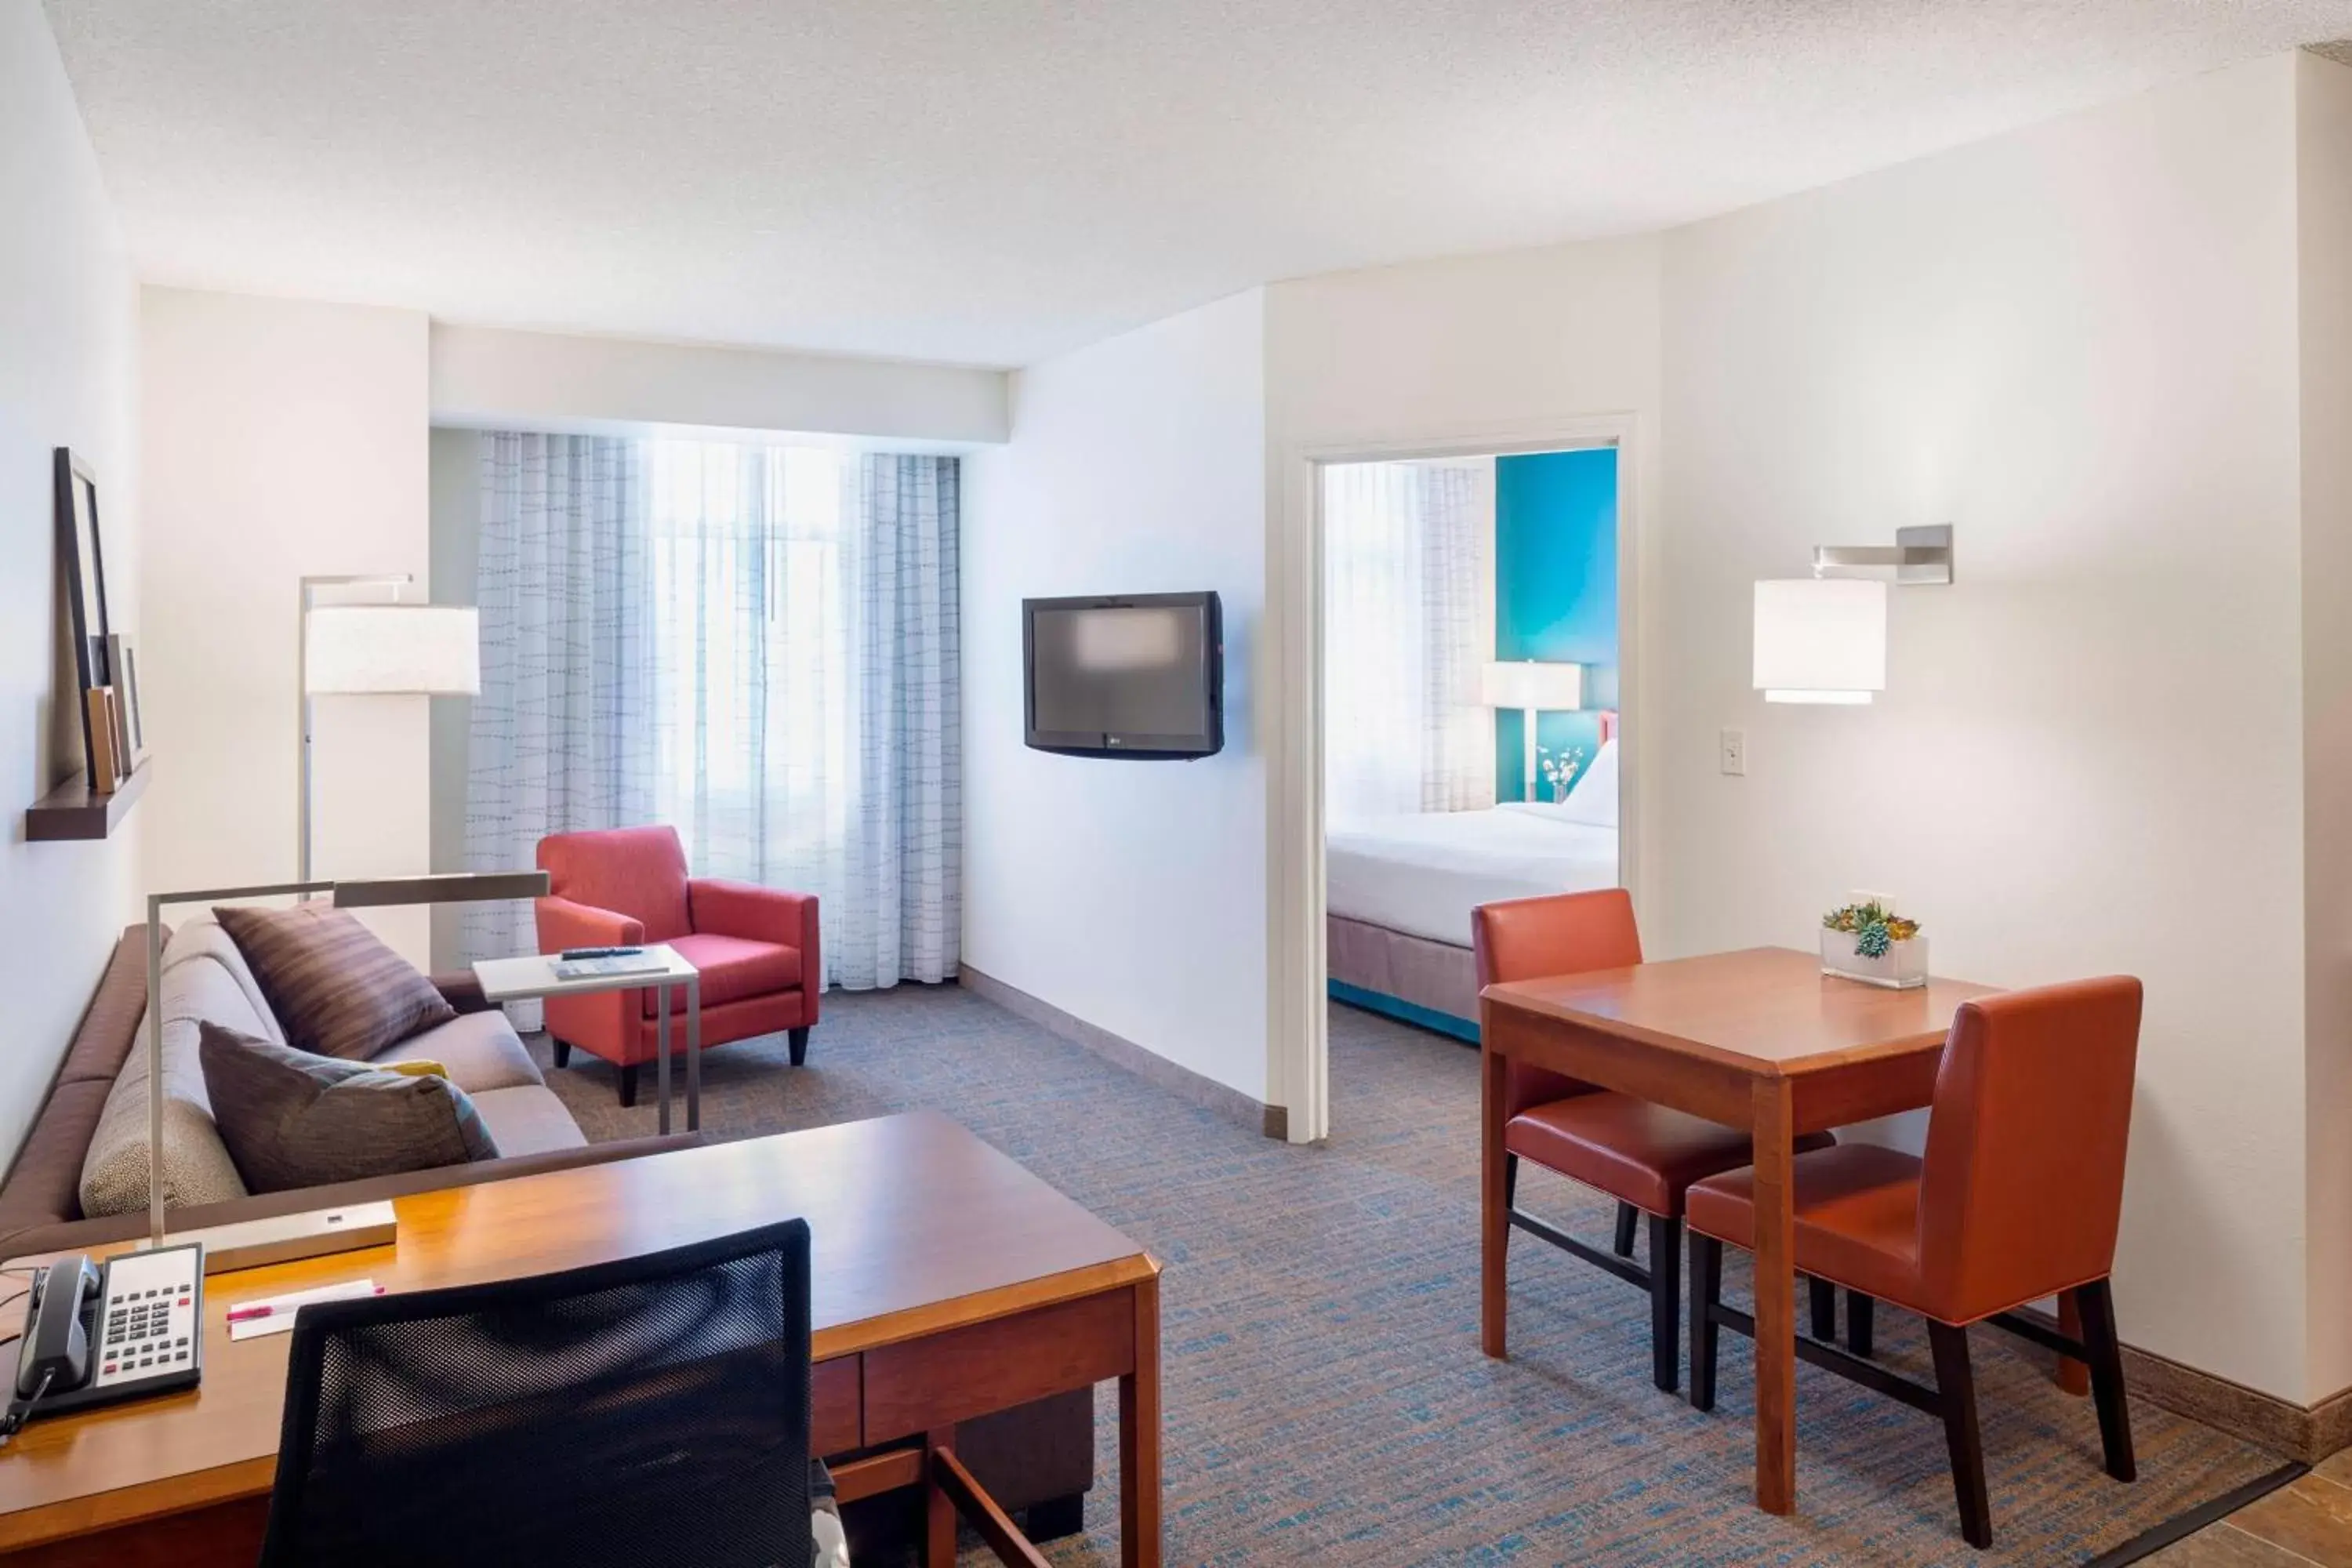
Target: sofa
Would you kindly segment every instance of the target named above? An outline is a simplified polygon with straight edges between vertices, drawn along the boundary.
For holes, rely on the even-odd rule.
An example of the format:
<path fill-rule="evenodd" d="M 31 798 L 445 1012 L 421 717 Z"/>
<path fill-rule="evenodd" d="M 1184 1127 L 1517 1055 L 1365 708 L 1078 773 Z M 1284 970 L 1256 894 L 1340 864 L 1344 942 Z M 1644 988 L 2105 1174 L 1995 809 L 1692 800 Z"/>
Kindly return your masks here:
<path fill-rule="evenodd" d="M 165 1036 L 165 1179 L 171 1226 L 176 1232 L 562 1170 L 697 1145 L 708 1134 L 681 1134 L 589 1144 L 502 1014 L 487 1005 L 469 975 L 433 980 L 460 1016 L 382 1052 L 377 1060 L 432 1058 L 468 1094 L 501 1150 L 501 1158 L 289 1192 L 247 1194 L 212 1123 L 194 1045 L 199 1019 L 282 1043 L 284 1035 L 227 933 L 207 916 L 171 932 L 161 981 Z M 0 1189 L 0 1258 L 83 1249 L 145 1235 L 147 1209 L 85 1215 L 81 1198 L 87 1166 L 131 1150 L 144 1171 L 146 1141 L 146 927 L 124 931 L 78 1032 Z M 1083 1495 L 1094 1480 L 1093 1398 L 1083 1391 L 1003 1413 L 960 1428 L 958 1451 L 1006 1508 L 1029 1510 L 1032 1534 L 1062 1534 L 1081 1526 Z M 223 1165 L 237 1191 L 222 1194 Z"/>

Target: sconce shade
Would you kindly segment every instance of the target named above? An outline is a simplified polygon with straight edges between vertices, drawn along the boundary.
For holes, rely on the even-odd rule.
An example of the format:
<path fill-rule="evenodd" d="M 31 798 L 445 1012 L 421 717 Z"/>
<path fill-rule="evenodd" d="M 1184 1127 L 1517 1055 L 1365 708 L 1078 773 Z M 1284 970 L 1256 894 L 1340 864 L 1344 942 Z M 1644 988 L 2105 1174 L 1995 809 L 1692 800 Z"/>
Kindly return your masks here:
<path fill-rule="evenodd" d="M 1517 661 L 1486 663 L 1481 669 L 1481 705 L 1493 709 L 1560 711 L 1580 710 L 1583 702 L 1583 668 L 1580 664 L 1562 662 Z"/>
<path fill-rule="evenodd" d="M 1887 584 L 1878 580 L 1760 580 L 1754 584 L 1753 686 L 1774 702 L 1867 704 L 1885 686 Z"/>
<path fill-rule="evenodd" d="M 327 605 L 309 611 L 306 625 L 306 694 L 478 695 L 480 688 L 478 612 L 471 608 L 408 605 Z"/>

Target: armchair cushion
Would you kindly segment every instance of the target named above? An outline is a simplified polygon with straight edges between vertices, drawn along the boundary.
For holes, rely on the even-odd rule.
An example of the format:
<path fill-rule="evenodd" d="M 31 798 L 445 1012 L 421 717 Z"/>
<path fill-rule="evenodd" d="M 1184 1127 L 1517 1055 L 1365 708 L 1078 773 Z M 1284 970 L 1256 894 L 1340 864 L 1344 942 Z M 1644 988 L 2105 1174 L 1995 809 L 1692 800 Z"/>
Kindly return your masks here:
<path fill-rule="evenodd" d="M 693 930 L 688 906 L 687 863 L 676 830 L 666 826 L 553 835 L 539 841 L 538 865 L 550 873 L 553 898 L 628 917 L 642 924 L 641 941 L 661 943 Z"/>
<path fill-rule="evenodd" d="M 800 987 L 803 972 L 799 951 L 779 943 L 712 933 L 699 933 L 673 938 L 668 944 L 698 969 L 702 1004 L 706 1009 L 728 1003 Z M 645 1017 L 655 1017 L 657 1004 L 652 990 L 642 993 Z M 673 1016 L 683 1005 L 681 996 L 672 995 Z"/>

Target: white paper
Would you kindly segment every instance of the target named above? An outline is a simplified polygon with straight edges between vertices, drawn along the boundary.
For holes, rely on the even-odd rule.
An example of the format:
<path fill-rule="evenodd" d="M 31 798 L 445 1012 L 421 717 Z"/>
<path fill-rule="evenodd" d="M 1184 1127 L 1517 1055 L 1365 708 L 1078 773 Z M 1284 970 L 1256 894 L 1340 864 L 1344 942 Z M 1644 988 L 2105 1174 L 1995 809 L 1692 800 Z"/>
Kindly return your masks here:
<path fill-rule="evenodd" d="M 232 1342 L 290 1331 L 295 1325 L 299 1306 L 316 1302 L 365 1298 L 376 1294 L 376 1284 L 371 1278 L 240 1303 L 229 1309 L 233 1312 L 261 1307 L 279 1309 L 268 1316 L 231 1321 L 228 1325 Z"/>

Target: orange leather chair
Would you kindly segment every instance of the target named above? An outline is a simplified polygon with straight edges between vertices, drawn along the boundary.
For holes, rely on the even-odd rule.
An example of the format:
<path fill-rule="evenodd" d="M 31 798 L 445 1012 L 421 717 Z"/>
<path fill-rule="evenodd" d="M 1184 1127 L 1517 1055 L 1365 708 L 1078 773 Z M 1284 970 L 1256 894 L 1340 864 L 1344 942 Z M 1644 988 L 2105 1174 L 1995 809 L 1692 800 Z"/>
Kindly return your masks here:
<path fill-rule="evenodd" d="M 817 897 L 723 879 L 691 878 L 676 829 L 665 826 L 559 834 L 540 840 L 537 864 L 551 876 L 551 896 L 535 901 L 536 924 L 541 952 L 586 946 L 668 943 L 700 971 L 703 1048 L 781 1031 L 786 1032 L 792 1065 L 804 1064 L 810 1028 L 817 1019 L 824 976 Z M 640 1065 L 656 1059 L 656 1000 L 652 988 L 547 999 L 544 1016 L 560 1068 L 574 1045 L 620 1068 L 620 1103 L 634 1105 Z M 687 1033 L 681 991 L 671 997 L 671 1052 L 683 1051 Z"/>
<path fill-rule="evenodd" d="M 1510 1224 L 1636 1285 L 1652 1297 L 1654 1380 L 1659 1389 L 1672 1393 L 1679 1384 L 1681 1225 L 1686 1188 L 1700 1178 L 1750 1163 L 1749 1134 L 1513 1060 L 1506 1080 L 1506 1187 Z M 1638 964 L 1643 957 L 1630 896 L 1621 889 L 1488 903 L 1473 911 L 1474 948 L 1479 985 Z M 1522 1158 L 1616 1198 L 1619 1204 L 1613 1252 L 1601 1252 L 1516 1205 L 1517 1178 Z M 1649 1268 L 1632 1262 L 1638 1214 L 1649 1219 Z M 1800 1149 L 1829 1147 L 1834 1138 L 1824 1132 L 1799 1141 Z"/>
<path fill-rule="evenodd" d="M 1966 1327 L 1983 1320 L 2089 1364 L 2108 1474 L 2128 1482 L 2136 1473 L 2109 1281 L 2119 1221 L 2143 988 L 2135 978 L 2115 977 L 2011 993 L 1963 1004 L 1956 1016 L 1938 1071 L 1925 1157 L 1859 1143 L 1800 1155 L 1794 1163 L 1795 1263 L 1798 1270 L 1921 1314 L 1927 1321 L 1937 1385 L 1931 1390 L 1825 1346 L 1799 1342 L 1801 1357 L 1943 1418 L 1965 1540 L 1981 1549 L 1992 1539 Z M 1753 1245 L 1752 1169 L 1700 1181 L 1687 1194 L 1692 1276 L 1692 1402 L 1711 1408 L 1717 1326 L 1752 1334 L 1752 1319 L 1719 1305 L 1721 1244 Z M 2071 1296 L 2083 1328 L 2079 1342 L 2013 1310 L 2048 1296 Z"/>

